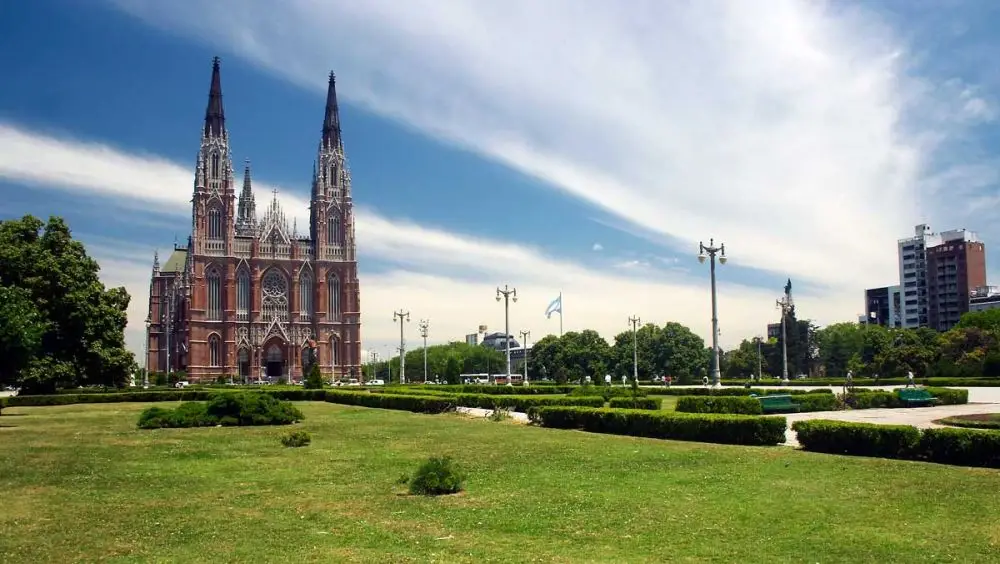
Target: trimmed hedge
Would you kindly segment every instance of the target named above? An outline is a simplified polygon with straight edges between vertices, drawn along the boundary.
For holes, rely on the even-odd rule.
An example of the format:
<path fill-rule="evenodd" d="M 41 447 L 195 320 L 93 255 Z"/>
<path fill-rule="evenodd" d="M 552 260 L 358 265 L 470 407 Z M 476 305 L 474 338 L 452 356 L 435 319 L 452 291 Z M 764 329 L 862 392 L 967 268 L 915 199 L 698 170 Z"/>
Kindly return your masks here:
<path fill-rule="evenodd" d="M 569 393 L 578 386 L 562 385 L 539 385 L 519 386 L 472 384 L 446 384 L 444 385 L 428 385 L 408 386 L 408 388 L 424 391 L 430 390 L 461 394 L 515 395 L 545 395 Z"/>
<path fill-rule="evenodd" d="M 382 393 L 348 392 L 337 390 L 327 390 L 325 394 L 325 401 L 338 404 L 351 405 L 374 408 L 400 410 L 418 413 L 436 414 L 455 410 L 456 404 L 452 398 L 437 396 L 424 396 Z"/>
<path fill-rule="evenodd" d="M 662 409 L 662 398 L 636 397 L 614 397 L 609 400 L 609 408 L 616 408 L 656 410 Z"/>
<path fill-rule="evenodd" d="M 573 388 L 568 394 L 574 397 L 597 396 L 602 396 L 607 401 L 615 397 L 646 397 L 647 391 L 641 388 L 634 390 L 630 387 L 622 387 L 599 385 L 584 385 Z"/>
<path fill-rule="evenodd" d="M 570 406 L 603 407 L 605 403 L 604 397 L 598 396 L 543 398 L 527 396 L 495 395 L 482 394 L 459 394 L 452 397 L 457 406 L 488 409 L 508 409 L 519 412 L 527 412 L 530 408 L 548 406 Z"/>
<path fill-rule="evenodd" d="M 674 410 L 678 412 L 695 413 L 735 414 L 758 415 L 763 413 L 760 402 L 757 398 L 732 396 L 681 396 L 678 400 Z"/>
<path fill-rule="evenodd" d="M 792 427 L 797 433 L 799 442 L 805 450 L 827 453 L 925 461 L 956 465 L 1000 468 L 1000 432 L 984 430 L 938 428 L 921 430 L 914 427 L 897 425 L 884 425 L 822 420 L 795 422 Z"/>
<path fill-rule="evenodd" d="M 752 445 L 776 445 L 784 442 L 787 423 L 785 417 L 705 414 L 672 414 L 642 410 L 570 407 L 540 407 L 528 411 L 532 421 L 544 427 L 567 429 L 579 429 L 591 432 L 665 439 L 727 444 Z"/>
<path fill-rule="evenodd" d="M 834 411 L 838 409 L 838 398 L 833 394 L 818 393 L 814 394 L 805 394 L 793 396 L 792 401 L 800 406 L 800 412 Z"/>
<path fill-rule="evenodd" d="M 854 409 L 887 408 L 900 408 L 905 407 L 899 396 L 899 389 L 890 392 L 886 391 L 874 391 L 868 390 L 856 392 L 850 400 L 849 406 Z M 939 405 L 956 405 L 968 403 L 968 390 L 960 389 L 929 387 L 925 389 L 933 396 L 939 400 Z"/>
<path fill-rule="evenodd" d="M 231 389 L 198 389 L 194 390 L 180 389 L 153 391 L 110 393 L 94 393 L 15 396 L 8 398 L 10 406 L 28 407 L 96 403 L 145 402 L 186 401 L 207 401 L 219 395 L 228 395 L 254 393 L 260 393 L 287 401 L 324 401 L 326 390 L 287 389 L 263 389 L 247 390 Z"/>
<path fill-rule="evenodd" d="M 826 388 L 813 389 L 809 390 L 784 388 L 780 389 L 742 388 L 731 387 L 727 388 L 643 388 L 650 395 L 693 396 L 730 396 L 771 395 L 793 395 L 816 394 L 822 393 L 833 394 L 833 390 Z"/>
<path fill-rule="evenodd" d="M 929 378 L 915 378 L 915 383 L 926 386 L 951 387 L 993 387 L 1000 386 L 1000 378 L 963 378 L 931 377 Z M 839 387 L 844 385 L 845 378 L 825 378 L 819 379 L 812 378 L 791 380 L 790 386 L 832 386 Z M 854 378 L 853 383 L 858 386 L 871 386 L 878 385 L 885 386 L 906 385 L 908 380 L 904 377 L 895 378 L 881 378 L 877 380 L 870 378 Z M 768 379 L 762 382 L 755 382 L 756 385 L 772 385 L 777 386 L 781 385 L 780 379 Z M 732 380 L 724 379 L 721 384 L 735 386 L 744 385 L 746 380 Z"/>

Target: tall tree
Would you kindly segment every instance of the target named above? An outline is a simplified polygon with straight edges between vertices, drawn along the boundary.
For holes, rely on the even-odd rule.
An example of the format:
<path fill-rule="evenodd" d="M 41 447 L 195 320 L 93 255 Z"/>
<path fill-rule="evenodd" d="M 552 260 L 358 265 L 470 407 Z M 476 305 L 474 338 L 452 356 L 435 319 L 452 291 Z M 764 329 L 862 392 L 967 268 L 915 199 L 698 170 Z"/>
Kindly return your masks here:
<path fill-rule="evenodd" d="M 72 238 L 69 228 L 62 219 L 53 217 L 45 224 L 30 215 L 20 219 L 0 222 L 0 287 L 19 289 L 22 297 L 27 296 L 37 309 L 37 316 L 31 314 L 45 329 L 30 361 L 16 372 L 2 376 L 22 387 L 22 393 L 45 393 L 64 386 L 95 385 L 121 386 L 125 384 L 136 367 L 134 356 L 124 346 L 124 330 L 127 320 L 126 310 L 130 299 L 124 288 L 106 289 L 99 279 L 98 263 L 87 256 L 84 246 Z M 19 315 L 16 307 L 0 309 L 0 315 L 10 316 Z M 18 322 L 9 317 L 0 321 L 0 327 L 13 327 Z"/>

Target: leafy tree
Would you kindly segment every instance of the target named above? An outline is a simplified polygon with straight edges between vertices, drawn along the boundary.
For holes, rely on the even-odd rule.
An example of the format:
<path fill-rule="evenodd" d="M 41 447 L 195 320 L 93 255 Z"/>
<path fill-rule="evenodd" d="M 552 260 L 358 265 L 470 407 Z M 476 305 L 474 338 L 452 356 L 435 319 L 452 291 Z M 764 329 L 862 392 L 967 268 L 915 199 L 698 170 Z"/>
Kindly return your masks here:
<path fill-rule="evenodd" d="M 22 387 L 22 393 L 50 393 L 58 388 L 82 385 L 124 386 L 136 367 L 134 356 L 124 348 L 124 329 L 127 321 L 126 311 L 130 298 L 124 288 L 106 289 L 98 277 L 99 265 L 86 254 L 83 244 L 73 240 L 68 227 L 62 219 L 53 217 L 45 224 L 30 215 L 19 220 L 0 221 L 0 287 L 17 290 L 5 290 L 15 301 L 0 308 L 0 329 L 9 330 L 27 322 L 29 338 L 13 342 L 14 354 L 31 354 L 25 366 L 23 361 L 5 361 L 2 377 L 5 383 L 12 382 Z M 25 298 L 33 304 L 37 313 L 25 309 Z M 23 362 L 15 372 L 13 362 Z"/>
<path fill-rule="evenodd" d="M 723 377 L 729 379 L 744 379 L 757 374 L 758 370 L 758 345 L 756 340 L 743 340 L 737 348 L 727 351 L 721 364 Z M 761 357 L 760 364 L 762 370 L 767 370 L 768 366 L 763 356 L 764 343 L 761 343 Z"/>
<path fill-rule="evenodd" d="M 993 334 L 1000 336 L 1000 309 L 990 309 L 977 312 L 970 312 L 963 314 L 955 328 L 961 329 L 974 327 Z"/>
<path fill-rule="evenodd" d="M 454 382 L 458 382 L 460 374 L 489 373 L 497 374 L 506 372 L 506 353 L 479 345 L 470 345 L 464 342 L 454 342 L 440 345 L 427 346 L 427 374 L 430 381 L 436 377 L 449 379 L 448 363 L 453 356 L 458 363 L 458 371 L 454 376 Z M 422 382 L 424 378 L 424 349 L 422 347 L 407 351 L 405 367 L 407 382 Z M 391 359 L 389 362 L 393 375 L 399 375 L 399 360 L 398 356 Z"/>
<path fill-rule="evenodd" d="M 323 389 L 323 381 L 318 363 L 313 363 L 303 384 L 304 389 Z"/>
<path fill-rule="evenodd" d="M 48 328 L 43 316 L 31 299 L 30 293 L 22 288 L 0 286 L 0 383 L 14 382 L 41 352 L 42 339 Z"/>

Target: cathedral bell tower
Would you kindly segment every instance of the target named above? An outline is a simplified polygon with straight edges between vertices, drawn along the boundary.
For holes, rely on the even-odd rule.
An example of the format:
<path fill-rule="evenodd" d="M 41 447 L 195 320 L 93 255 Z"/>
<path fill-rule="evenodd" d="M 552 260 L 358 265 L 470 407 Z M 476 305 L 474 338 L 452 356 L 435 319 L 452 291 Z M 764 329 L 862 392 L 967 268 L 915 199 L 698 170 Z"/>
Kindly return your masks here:
<path fill-rule="evenodd" d="M 192 206 L 192 216 L 193 250 L 195 254 L 223 256 L 231 253 L 234 238 L 235 208 L 234 176 L 223 105 L 220 70 L 220 61 L 217 56 L 213 61 L 212 76 L 200 148 L 197 159 Z"/>
<path fill-rule="evenodd" d="M 328 90 L 322 136 L 314 169 L 310 210 L 310 232 L 315 260 L 353 261 L 353 251 L 348 257 L 348 249 L 353 248 L 353 226 L 351 209 L 350 174 L 347 165 L 341 131 L 336 90 L 335 76 L 332 72 L 329 77 Z"/>

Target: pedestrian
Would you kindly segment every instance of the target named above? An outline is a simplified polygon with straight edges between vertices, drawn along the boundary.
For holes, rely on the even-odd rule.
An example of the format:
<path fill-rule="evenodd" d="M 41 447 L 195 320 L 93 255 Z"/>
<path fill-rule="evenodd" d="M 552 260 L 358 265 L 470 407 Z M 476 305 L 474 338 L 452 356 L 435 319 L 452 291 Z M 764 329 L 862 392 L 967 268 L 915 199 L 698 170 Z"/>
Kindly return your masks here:
<path fill-rule="evenodd" d="M 914 375 L 912 371 L 908 371 L 907 376 L 907 381 L 906 386 L 907 388 L 912 387 L 916 387 L 914 380 Z"/>
<path fill-rule="evenodd" d="M 703 376 L 703 385 L 707 388 L 709 384 L 709 380 L 707 376 Z"/>
<path fill-rule="evenodd" d="M 672 377 L 671 375 L 667 375 L 665 379 L 666 384 L 667 388 L 670 388 L 672 383 Z"/>

